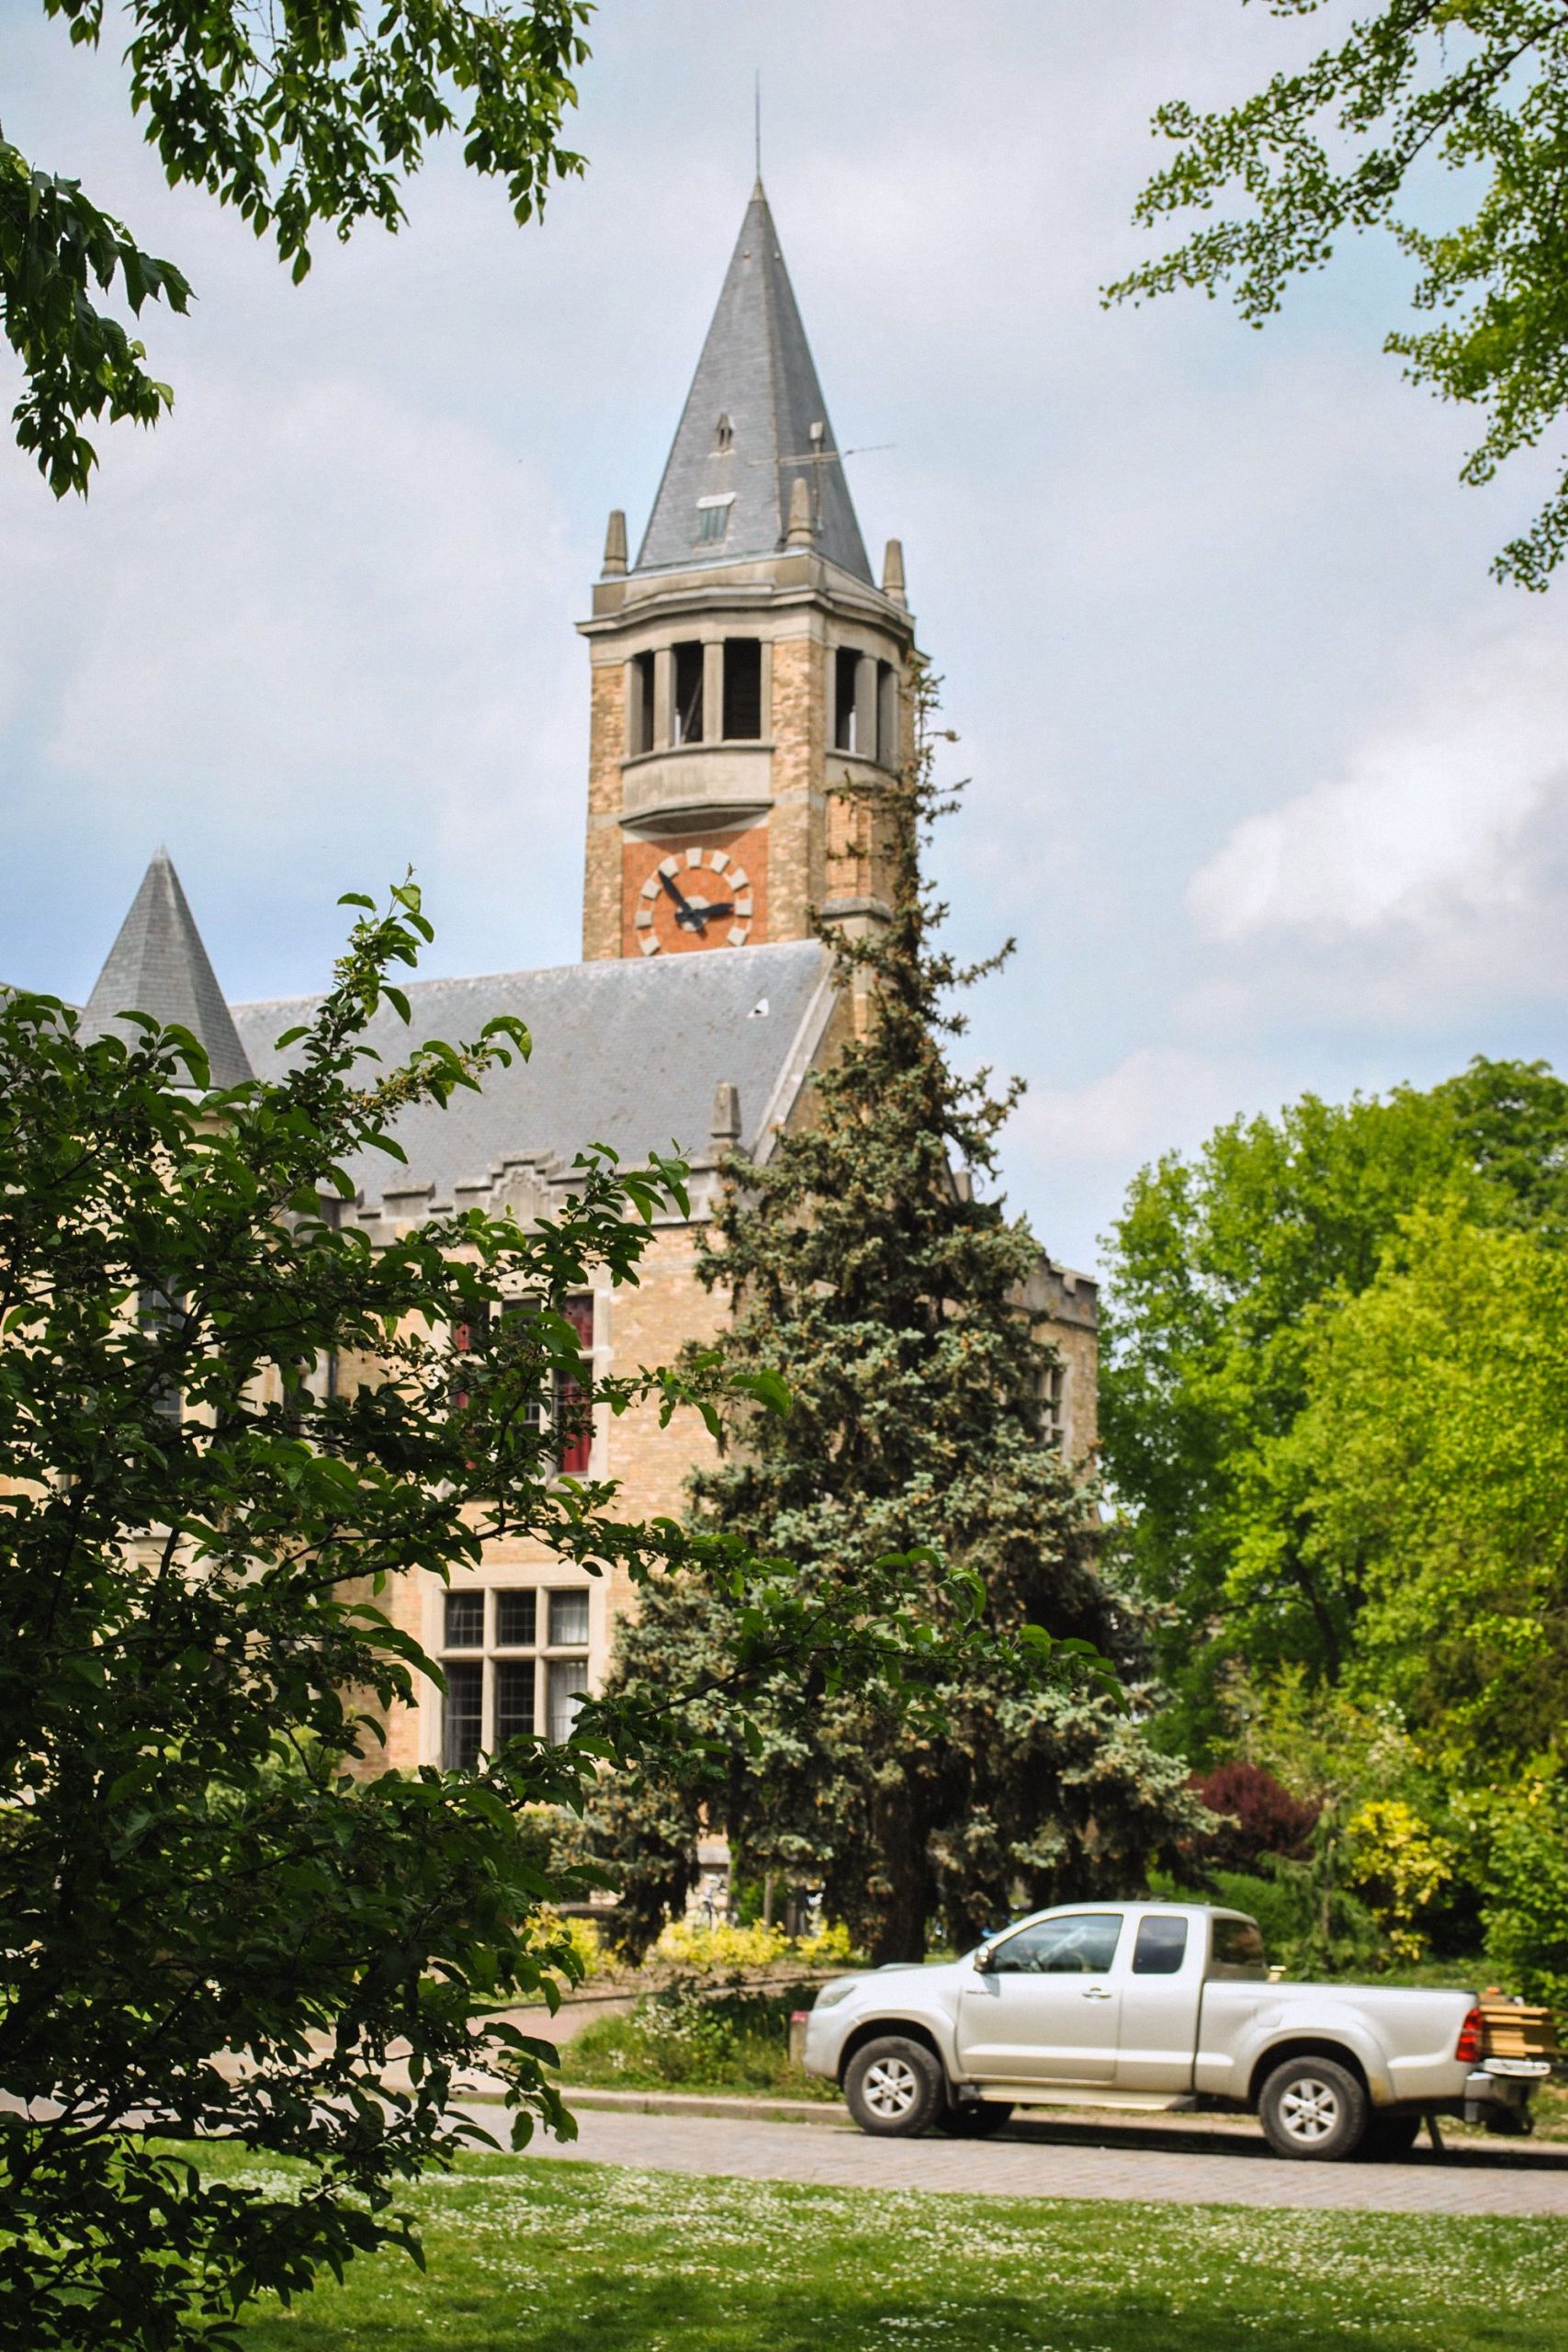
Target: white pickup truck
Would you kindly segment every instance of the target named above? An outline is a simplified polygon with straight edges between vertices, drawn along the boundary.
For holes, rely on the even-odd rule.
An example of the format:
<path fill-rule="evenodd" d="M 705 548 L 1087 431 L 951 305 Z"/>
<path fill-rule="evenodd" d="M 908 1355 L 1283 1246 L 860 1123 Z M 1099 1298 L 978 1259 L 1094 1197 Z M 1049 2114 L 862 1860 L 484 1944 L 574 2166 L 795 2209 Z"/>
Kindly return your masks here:
<path fill-rule="evenodd" d="M 866 2132 L 981 2134 L 1000 2127 L 1015 2107 L 1031 2104 L 1190 2105 L 1257 2112 L 1270 2144 L 1283 2156 L 1322 2159 L 1398 2155 L 1413 2144 L 1424 2115 L 1462 2115 L 1501 2131 L 1528 2132 L 1529 2093 L 1551 2070 L 1550 2058 L 1486 2056 L 1486 2022 L 1473 1991 L 1274 1982 L 1256 1922 L 1229 1910 L 1162 1902 L 1062 1905 L 1015 1923 L 953 1963 L 896 1965 L 834 1980 L 822 1988 L 806 2021 L 803 2058 L 807 2071 L 840 2082 L 852 2118 Z"/>

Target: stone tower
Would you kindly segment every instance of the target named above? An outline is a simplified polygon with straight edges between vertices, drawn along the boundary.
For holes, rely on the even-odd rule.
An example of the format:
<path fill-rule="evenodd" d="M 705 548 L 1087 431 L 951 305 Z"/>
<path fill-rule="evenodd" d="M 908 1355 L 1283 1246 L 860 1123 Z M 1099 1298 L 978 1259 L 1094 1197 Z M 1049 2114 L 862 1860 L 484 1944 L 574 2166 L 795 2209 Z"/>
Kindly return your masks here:
<path fill-rule="evenodd" d="M 613 514 L 591 619 L 580 624 L 592 653 L 592 708 L 583 950 L 585 960 L 707 951 L 804 938 L 813 907 L 829 921 L 874 922 L 880 908 L 868 810 L 834 797 L 835 786 L 874 784 L 897 769 L 904 754 L 908 661 L 913 639 L 898 542 L 888 543 L 880 590 L 874 583 L 769 206 L 760 180 L 750 199 L 637 560 L 628 567 L 625 514 Z"/>

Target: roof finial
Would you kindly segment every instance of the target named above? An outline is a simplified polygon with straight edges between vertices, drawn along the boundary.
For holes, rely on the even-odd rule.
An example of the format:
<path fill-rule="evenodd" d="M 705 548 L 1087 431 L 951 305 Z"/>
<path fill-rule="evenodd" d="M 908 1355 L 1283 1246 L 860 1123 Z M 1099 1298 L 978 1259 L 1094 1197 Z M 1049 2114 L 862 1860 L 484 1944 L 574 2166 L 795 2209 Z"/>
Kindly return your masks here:
<path fill-rule="evenodd" d="M 604 555 L 602 577 L 624 576 L 627 569 L 627 540 L 626 516 L 623 510 L 612 510 L 608 522 Z"/>
<path fill-rule="evenodd" d="M 760 68 L 754 73 L 754 136 L 755 193 L 761 195 L 762 190 L 761 154 L 761 119 Z"/>
<path fill-rule="evenodd" d="M 815 545 L 817 534 L 809 487 L 804 475 L 796 475 L 791 489 L 785 543 L 786 547 L 794 548 L 809 548 Z"/>
<path fill-rule="evenodd" d="M 883 592 L 893 601 L 902 605 L 907 603 L 906 584 L 902 545 L 900 540 L 894 538 L 886 541 L 883 574 Z"/>
<path fill-rule="evenodd" d="M 741 1129 L 739 1089 L 734 1082 L 721 1080 L 716 1085 L 710 1125 L 710 1136 L 714 1159 L 722 1159 L 739 1144 Z"/>

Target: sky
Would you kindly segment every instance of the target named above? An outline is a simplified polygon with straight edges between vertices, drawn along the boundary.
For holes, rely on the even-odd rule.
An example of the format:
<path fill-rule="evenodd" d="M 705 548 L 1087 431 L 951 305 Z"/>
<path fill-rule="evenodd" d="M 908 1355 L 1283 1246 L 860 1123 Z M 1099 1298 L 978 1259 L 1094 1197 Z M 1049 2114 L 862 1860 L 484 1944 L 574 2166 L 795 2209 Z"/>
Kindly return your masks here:
<path fill-rule="evenodd" d="M 323 244 L 299 288 L 241 222 L 164 183 L 128 116 L 116 42 L 85 55 L 28 0 L 0 0 L 0 121 L 33 162 L 73 177 L 186 272 L 199 297 L 188 322 L 146 312 L 141 331 L 177 401 L 157 432 L 106 431 L 91 500 L 56 504 L 24 456 L 0 442 L 0 977 L 84 1000 L 154 846 L 166 842 L 231 1000 L 321 987 L 343 924 L 337 896 L 417 871 L 437 933 L 432 974 L 555 965 L 577 958 L 587 725 L 585 615 L 612 506 L 640 534 L 750 187 L 753 74 L 761 74 L 764 179 L 841 447 L 868 547 L 900 537 L 921 640 L 943 677 L 953 775 L 972 781 L 932 850 L 957 946 L 977 956 L 1013 935 L 1013 960 L 973 994 L 964 1054 L 1028 1081 L 1004 1145 L 1004 1189 L 1059 1260 L 1091 1268 L 1136 1170 L 1239 1113 L 1443 1077 L 1478 1053 L 1562 1060 L 1568 1038 L 1568 585 L 1541 599 L 1490 581 L 1489 557 L 1531 517 L 1546 460 L 1528 460 L 1480 492 L 1455 480 L 1475 422 L 1406 386 L 1380 347 L 1407 282 L 1387 244 L 1353 245 L 1259 334 L 1200 297 L 1107 311 L 1099 289 L 1150 248 L 1129 214 L 1157 153 L 1147 124 L 1162 97 L 1236 98 L 1320 32 L 1229 0 L 604 0 L 571 136 L 590 163 L 530 228 L 445 152 L 409 192 L 407 229 Z"/>

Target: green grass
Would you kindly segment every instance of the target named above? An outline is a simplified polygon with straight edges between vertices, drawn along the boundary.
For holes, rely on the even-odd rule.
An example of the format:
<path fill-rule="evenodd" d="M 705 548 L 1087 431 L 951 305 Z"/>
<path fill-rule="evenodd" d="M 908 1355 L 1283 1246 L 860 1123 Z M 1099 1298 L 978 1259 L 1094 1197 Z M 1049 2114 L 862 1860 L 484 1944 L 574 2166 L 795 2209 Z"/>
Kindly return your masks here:
<path fill-rule="evenodd" d="M 1372 2345 L 1383 2352 L 1556 2352 L 1568 2337 L 1560 2222 L 1118 2204 L 1038 2202 L 804 2188 L 504 2158 L 472 2158 L 410 2196 L 426 2231 L 427 2275 L 393 2257 L 353 2267 L 342 2289 L 329 2283 L 288 2312 L 263 2309 L 246 2331 L 252 2352 L 1331 2352 Z M 232 2159 L 223 2168 L 264 2177 Z"/>

